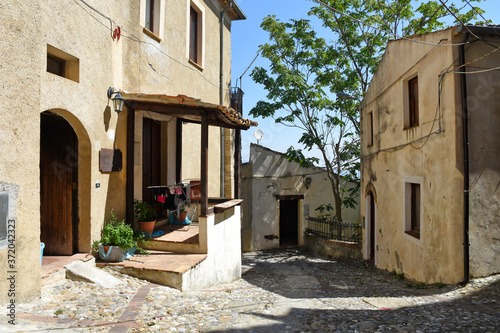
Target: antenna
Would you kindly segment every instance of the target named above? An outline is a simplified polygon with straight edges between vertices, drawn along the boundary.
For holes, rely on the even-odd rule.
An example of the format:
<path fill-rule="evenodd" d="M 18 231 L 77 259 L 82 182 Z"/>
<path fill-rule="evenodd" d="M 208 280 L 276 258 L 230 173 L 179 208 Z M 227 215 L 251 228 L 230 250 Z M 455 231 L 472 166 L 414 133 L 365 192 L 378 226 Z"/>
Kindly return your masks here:
<path fill-rule="evenodd" d="M 255 130 L 254 135 L 254 136 L 257 140 L 257 144 L 259 144 L 259 142 L 264 136 L 264 132 L 262 130 L 259 129 Z"/>

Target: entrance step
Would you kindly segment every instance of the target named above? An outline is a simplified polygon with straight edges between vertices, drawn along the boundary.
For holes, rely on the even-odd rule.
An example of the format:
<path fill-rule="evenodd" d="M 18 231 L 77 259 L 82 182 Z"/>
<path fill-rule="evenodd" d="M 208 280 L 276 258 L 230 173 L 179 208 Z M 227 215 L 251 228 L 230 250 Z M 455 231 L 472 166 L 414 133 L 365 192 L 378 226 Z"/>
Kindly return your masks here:
<path fill-rule="evenodd" d="M 105 288 L 111 288 L 123 283 L 122 281 L 108 273 L 99 269 L 92 265 L 89 265 L 79 260 L 71 263 L 65 266 L 66 272 L 66 278 L 76 281 L 81 281 L 95 284 L 101 286 Z"/>
<path fill-rule="evenodd" d="M 189 254 L 197 253 L 198 254 L 202 254 L 207 251 L 200 247 L 199 240 L 199 227 L 197 223 L 193 223 L 192 225 L 165 225 L 155 228 L 154 232 L 162 231 L 163 235 L 148 239 L 148 245 L 141 244 L 145 249 L 159 251 L 164 251 Z"/>
<path fill-rule="evenodd" d="M 87 253 L 80 253 L 70 256 L 44 256 L 43 258 L 42 271 L 41 269 L 42 286 L 47 285 L 66 278 L 66 271 L 65 266 L 71 263 L 76 261 L 80 261 L 90 266 L 95 266 L 95 258 L 91 254 Z"/>
<path fill-rule="evenodd" d="M 159 284 L 169 286 L 181 290 L 183 289 L 183 285 L 189 285 L 191 276 L 189 272 L 207 258 L 207 254 L 194 254 L 178 253 L 154 250 L 149 250 L 150 254 L 136 254 L 127 260 L 115 263 L 99 261 L 95 262 L 98 267 L 110 267 L 122 273 Z"/>

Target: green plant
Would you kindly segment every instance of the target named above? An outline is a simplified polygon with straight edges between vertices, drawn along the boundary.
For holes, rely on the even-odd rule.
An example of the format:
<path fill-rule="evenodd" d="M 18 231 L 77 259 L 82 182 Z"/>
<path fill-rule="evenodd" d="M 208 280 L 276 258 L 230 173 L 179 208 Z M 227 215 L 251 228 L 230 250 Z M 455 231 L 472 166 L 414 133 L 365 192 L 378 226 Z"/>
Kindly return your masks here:
<path fill-rule="evenodd" d="M 105 223 L 101 232 L 101 239 L 94 242 L 92 247 L 94 251 L 98 251 L 99 245 L 108 246 L 118 246 L 125 250 L 136 248 L 139 253 L 148 253 L 138 245 L 138 241 L 144 243 L 144 237 L 139 234 L 135 234 L 131 226 L 126 224 L 124 220 L 119 222 L 115 214 L 111 210 L 111 219 Z"/>
<path fill-rule="evenodd" d="M 134 208 L 135 216 L 138 222 L 147 222 L 152 221 L 156 219 L 156 212 L 148 203 L 143 201 L 135 200 L 134 203 Z"/>

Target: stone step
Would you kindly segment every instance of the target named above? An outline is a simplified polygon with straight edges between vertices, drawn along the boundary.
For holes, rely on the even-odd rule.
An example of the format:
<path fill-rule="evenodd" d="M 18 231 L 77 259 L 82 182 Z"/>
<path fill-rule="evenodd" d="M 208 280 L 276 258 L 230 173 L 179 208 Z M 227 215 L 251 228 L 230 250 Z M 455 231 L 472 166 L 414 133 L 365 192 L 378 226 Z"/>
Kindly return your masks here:
<path fill-rule="evenodd" d="M 207 254 L 190 254 L 169 252 L 165 251 L 151 250 L 149 255 L 140 254 L 136 254 L 127 260 L 115 263 L 99 261 L 95 262 L 98 267 L 109 267 L 115 269 L 121 273 L 126 274 L 155 283 L 183 290 L 183 285 L 191 285 L 191 281 L 188 281 L 191 277 L 190 271 L 206 259 Z"/>

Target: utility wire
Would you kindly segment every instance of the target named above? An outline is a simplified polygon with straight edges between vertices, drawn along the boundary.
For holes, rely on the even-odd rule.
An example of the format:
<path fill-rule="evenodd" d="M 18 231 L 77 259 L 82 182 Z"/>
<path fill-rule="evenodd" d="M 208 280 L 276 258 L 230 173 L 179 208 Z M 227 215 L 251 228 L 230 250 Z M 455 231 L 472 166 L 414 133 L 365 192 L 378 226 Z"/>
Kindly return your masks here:
<path fill-rule="evenodd" d="M 437 44 L 424 42 L 416 40 L 411 38 L 400 36 L 390 31 L 379 28 L 372 25 L 362 20 L 356 18 L 333 7 L 327 4 L 320 0 L 311 0 L 343 16 L 350 18 L 350 19 L 369 27 L 375 30 L 382 32 L 387 33 L 396 37 L 399 39 L 402 39 L 421 44 L 435 46 L 460 46 L 466 44 L 470 42 L 455 44 Z"/>
<path fill-rule="evenodd" d="M 133 41 L 144 44 L 148 44 L 152 46 L 158 50 L 162 54 L 181 65 L 197 73 L 206 81 L 210 84 L 219 89 L 219 84 L 213 83 L 207 78 L 201 74 L 201 72 L 169 55 L 156 45 L 150 42 L 144 41 L 134 34 L 126 29 L 120 25 L 122 31 L 127 33 L 134 38 L 131 38 L 127 36 L 121 36 L 127 38 Z M 93 15 L 84 8 L 78 1 L 84 4 L 90 9 L 98 14 L 104 18 L 110 21 L 111 25 L 113 24 L 117 25 L 115 21 L 108 16 L 104 14 L 89 4 L 84 0 L 72 0 L 77 4 L 86 12 L 98 22 L 104 26 L 108 29 L 109 28 L 105 25 Z M 225 91 L 230 89 L 224 88 Z M 112 27 L 111 29 L 110 29 L 112 34 Z"/>
<path fill-rule="evenodd" d="M 476 35 L 459 19 L 443 1 L 444 0 L 439 0 L 444 7 L 459 23 L 472 35 L 478 39 L 481 39 Z"/>

